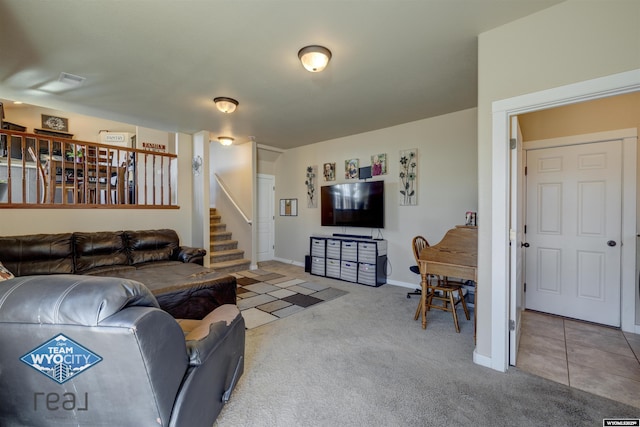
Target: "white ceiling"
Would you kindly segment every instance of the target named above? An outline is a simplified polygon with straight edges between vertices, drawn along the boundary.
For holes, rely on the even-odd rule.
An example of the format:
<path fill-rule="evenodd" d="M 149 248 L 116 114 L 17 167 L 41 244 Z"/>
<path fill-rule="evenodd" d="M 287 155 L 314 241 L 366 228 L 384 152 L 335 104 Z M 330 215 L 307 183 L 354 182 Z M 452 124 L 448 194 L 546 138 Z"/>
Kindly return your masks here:
<path fill-rule="evenodd" d="M 477 34 L 556 4 L 561 0 L 234 0 L 1 0 L 0 5 L 0 98 L 19 100 L 31 104 L 174 132 L 210 131 L 212 137 L 231 135 L 240 143 L 254 136 L 257 142 L 283 149 L 369 131 L 477 106 Z M 333 58 L 324 73 L 310 73 L 303 69 L 296 56 L 299 49 L 310 44 L 320 44 L 332 50 Z M 228 116 L 218 112 L 211 100 L 218 95 L 236 98 L 240 104 L 236 112 Z M 80 87 L 59 89 L 54 84 L 62 71 L 87 78 Z"/>

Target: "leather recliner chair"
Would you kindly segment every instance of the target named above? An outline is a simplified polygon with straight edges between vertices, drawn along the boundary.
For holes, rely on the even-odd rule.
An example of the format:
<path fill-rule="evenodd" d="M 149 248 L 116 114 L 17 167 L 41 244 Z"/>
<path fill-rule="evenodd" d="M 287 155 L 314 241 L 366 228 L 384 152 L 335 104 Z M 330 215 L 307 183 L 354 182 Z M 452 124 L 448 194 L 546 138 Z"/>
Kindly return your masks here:
<path fill-rule="evenodd" d="M 22 276 L 0 282 L 0 425 L 8 427 L 23 426 L 134 426 L 211 427 L 244 369 L 245 323 L 236 306 L 227 304 L 217 308 L 203 319 L 185 321 L 188 327 L 184 332 L 178 321 L 160 309 L 152 293 L 139 282 L 118 278 L 71 275 Z"/>

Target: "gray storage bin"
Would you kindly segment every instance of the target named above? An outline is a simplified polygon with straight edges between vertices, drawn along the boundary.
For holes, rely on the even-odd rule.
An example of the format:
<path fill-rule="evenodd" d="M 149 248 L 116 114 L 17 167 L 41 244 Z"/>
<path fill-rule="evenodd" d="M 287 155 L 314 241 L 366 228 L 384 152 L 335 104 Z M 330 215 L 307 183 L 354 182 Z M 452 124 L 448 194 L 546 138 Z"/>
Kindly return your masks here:
<path fill-rule="evenodd" d="M 341 245 L 342 241 L 333 239 L 328 239 L 326 242 L 326 257 L 339 260 L 340 258 Z"/>
<path fill-rule="evenodd" d="M 340 270 L 341 268 L 341 264 L 339 260 L 326 258 L 326 275 L 327 277 L 338 278 L 339 280 L 341 274 Z"/>
<path fill-rule="evenodd" d="M 341 261 L 340 279 L 352 282 L 357 282 L 357 265 L 355 262 L 347 261 Z"/>
<path fill-rule="evenodd" d="M 325 274 L 325 258 L 317 257 L 312 257 L 311 270 L 311 274 L 316 275 L 324 276 Z"/>
<path fill-rule="evenodd" d="M 342 241 L 342 247 L 341 245 L 342 253 L 341 259 L 347 261 L 351 261 L 358 262 L 357 254 L 358 256 L 358 243 L 355 241 Z"/>
<path fill-rule="evenodd" d="M 324 258 L 325 256 L 325 239 L 313 238 L 311 240 L 311 256 L 320 257 Z"/>
<path fill-rule="evenodd" d="M 358 283 L 370 286 L 376 286 L 376 265 L 372 264 L 360 263 L 358 266 Z"/>

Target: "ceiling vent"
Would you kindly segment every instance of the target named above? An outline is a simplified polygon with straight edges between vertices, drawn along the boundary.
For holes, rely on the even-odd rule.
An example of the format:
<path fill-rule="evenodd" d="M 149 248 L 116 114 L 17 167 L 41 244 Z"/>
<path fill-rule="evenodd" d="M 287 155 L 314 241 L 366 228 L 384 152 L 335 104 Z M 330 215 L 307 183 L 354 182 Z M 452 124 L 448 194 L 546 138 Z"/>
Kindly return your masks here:
<path fill-rule="evenodd" d="M 67 84 L 75 86 L 79 86 L 79 85 L 83 84 L 86 79 L 86 78 L 72 74 L 64 72 L 61 72 L 60 77 L 59 75 L 58 81 Z"/>

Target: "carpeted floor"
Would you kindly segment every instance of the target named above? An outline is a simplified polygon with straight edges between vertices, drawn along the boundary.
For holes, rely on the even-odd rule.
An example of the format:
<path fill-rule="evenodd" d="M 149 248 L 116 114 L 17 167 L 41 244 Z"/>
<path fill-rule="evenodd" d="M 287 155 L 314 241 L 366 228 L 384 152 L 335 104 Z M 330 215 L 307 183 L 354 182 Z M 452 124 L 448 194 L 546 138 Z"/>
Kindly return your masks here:
<path fill-rule="evenodd" d="M 461 334 L 456 332 L 449 312 L 430 312 L 426 331 L 413 318 L 418 300 L 406 298 L 407 289 L 388 284 L 375 288 L 308 275 L 301 267 L 274 262 L 259 264 L 263 270 L 349 292 L 342 297 L 311 306 L 289 317 L 246 331 L 245 369 L 228 404 L 223 409 L 214 425 L 218 427 L 261 426 L 472 426 L 601 426 L 605 417 L 638 418 L 639 409 L 526 373 L 514 367 L 504 374 L 473 363 L 473 320 L 460 322 Z"/>
<path fill-rule="evenodd" d="M 251 329 L 293 314 L 319 303 L 337 298 L 348 292 L 334 288 L 327 285 L 301 279 L 285 274 L 276 273 L 263 269 L 235 273 L 238 285 L 238 307 L 242 312 L 247 329 Z"/>

